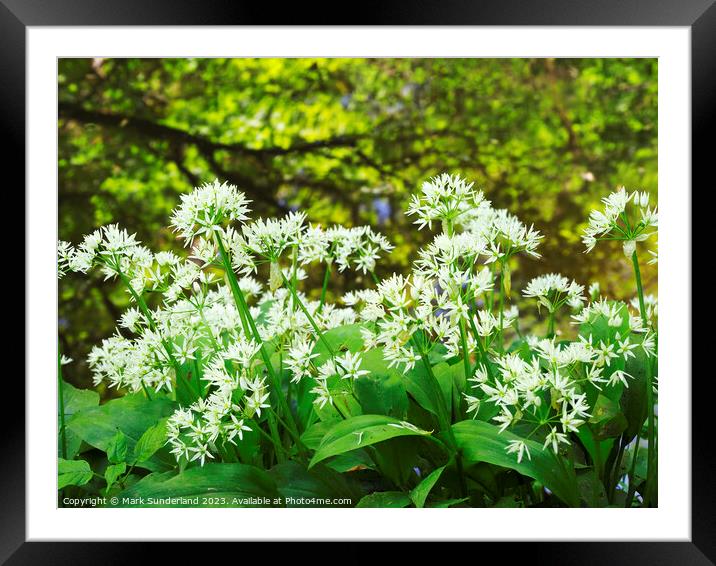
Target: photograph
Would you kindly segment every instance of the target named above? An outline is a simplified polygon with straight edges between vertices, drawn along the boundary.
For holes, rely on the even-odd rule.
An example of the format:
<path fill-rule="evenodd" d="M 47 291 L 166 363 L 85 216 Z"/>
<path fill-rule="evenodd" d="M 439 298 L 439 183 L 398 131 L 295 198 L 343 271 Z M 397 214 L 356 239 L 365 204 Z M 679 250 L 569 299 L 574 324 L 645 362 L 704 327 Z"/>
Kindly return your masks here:
<path fill-rule="evenodd" d="M 659 57 L 560 57 L 182 58 L 57 57 L 57 438 L 57 508 L 255 507 L 260 508 L 659 508 L 658 164 Z"/>

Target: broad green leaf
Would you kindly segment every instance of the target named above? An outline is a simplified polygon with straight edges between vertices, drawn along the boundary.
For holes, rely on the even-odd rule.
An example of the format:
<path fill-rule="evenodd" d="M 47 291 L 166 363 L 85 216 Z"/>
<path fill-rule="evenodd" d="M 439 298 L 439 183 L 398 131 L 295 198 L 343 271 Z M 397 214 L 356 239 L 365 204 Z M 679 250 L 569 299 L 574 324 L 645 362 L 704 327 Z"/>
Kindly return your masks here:
<path fill-rule="evenodd" d="M 584 470 L 577 473 L 577 481 L 580 498 L 585 502 L 588 507 L 593 508 L 605 507 L 609 504 L 606 494 L 605 488 L 594 470 Z"/>
<path fill-rule="evenodd" d="M 340 473 L 356 471 L 360 469 L 375 469 L 375 464 L 373 460 L 366 450 L 361 448 L 340 454 L 333 457 L 326 462 L 326 466 Z"/>
<path fill-rule="evenodd" d="M 67 419 L 80 410 L 99 405 L 100 398 L 98 393 L 92 390 L 75 388 L 69 383 L 63 381 L 63 397 L 65 418 Z"/>
<path fill-rule="evenodd" d="M 121 430 L 117 430 L 114 436 L 110 441 L 106 451 L 109 462 L 115 464 L 126 461 L 127 455 L 127 438 Z"/>
<path fill-rule="evenodd" d="M 116 481 L 126 470 L 126 462 L 122 462 L 117 464 L 112 464 L 107 467 L 104 475 L 106 482 L 106 488 L 108 491 Z"/>
<path fill-rule="evenodd" d="M 317 449 L 326 433 L 334 426 L 343 420 L 339 419 L 333 419 L 331 420 L 321 421 L 313 424 L 305 431 L 301 437 L 301 440 L 306 447 L 312 450 Z"/>
<path fill-rule="evenodd" d="M 95 407 L 99 404 L 99 394 L 93 390 L 79 389 L 64 381 L 62 383 L 65 420 L 65 439 L 66 455 L 68 459 L 74 458 L 80 450 L 82 439 L 69 428 L 67 424 L 74 414 L 80 410 Z M 58 437 L 58 456 L 62 456 L 62 443 Z M 58 423 L 58 431 L 61 424 L 62 423 Z"/>
<path fill-rule="evenodd" d="M 60 458 L 58 460 L 58 490 L 70 485 L 80 486 L 84 485 L 92 479 L 93 473 L 88 462 L 84 460 L 67 460 Z"/>
<path fill-rule="evenodd" d="M 629 386 L 622 394 L 620 404 L 628 425 L 623 433 L 625 443 L 631 442 L 638 433 L 647 417 L 648 408 L 647 399 L 647 374 L 649 370 L 650 360 L 641 346 L 633 350 L 634 357 L 627 360 L 625 364 L 625 370 L 632 378 L 628 378 Z"/>
<path fill-rule="evenodd" d="M 498 427 L 481 421 L 467 420 L 453 425 L 455 438 L 466 462 L 484 462 L 509 468 L 537 480 L 570 506 L 576 507 L 579 503 L 575 475 L 569 464 L 560 456 L 556 456 L 550 450 L 543 450 L 542 445 L 530 440 L 526 440 L 506 431 L 500 433 Z M 507 454 L 505 450 L 511 440 L 523 440 L 530 451 L 531 459 L 524 455 L 522 462 L 518 463 L 515 454 Z"/>
<path fill-rule="evenodd" d="M 577 435 L 582 443 L 585 447 L 595 465 L 598 474 L 602 475 L 604 471 L 604 467 L 615 440 L 614 438 L 608 438 L 600 441 L 596 439 L 594 434 L 589 426 L 583 426 L 578 429 Z"/>
<path fill-rule="evenodd" d="M 361 325 L 357 324 L 345 325 L 333 328 L 323 333 L 323 338 L 328 342 L 335 353 L 343 351 L 359 352 L 363 345 L 363 341 L 360 331 Z M 314 353 L 320 354 L 315 360 L 318 365 L 324 362 L 331 356 L 323 341 L 318 341 L 314 349 Z"/>
<path fill-rule="evenodd" d="M 160 422 L 146 430 L 137 442 L 134 448 L 134 462 L 137 463 L 146 461 L 158 451 L 166 442 L 166 419 L 162 419 Z"/>
<path fill-rule="evenodd" d="M 446 466 L 438 468 L 432 472 L 424 479 L 411 491 L 410 496 L 412 500 L 417 508 L 423 508 L 426 500 L 430 492 L 440 477 Z"/>
<path fill-rule="evenodd" d="M 411 500 L 407 493 L 397 491 L 390 491 L 386 492 L 377 492 L 366 496 L 361 499 L 356 506 L 359 508 L 403 508 L 408 506 L 411 504 Z"/>
<path fill-rule="evenodd" d="M 78 411 L 67 424 L 68 429 L 92 446 L 106 452 L 119 429 L 126 437 L 128 454 L 133 454 L 136 443 L 146 430 L 153 426 L 161 419 L 170 415 L 176 406 L 174 402 L 164 397 L 157 397 L 150 401 L 141 394 L 133 394 L 110 401 L 103 405 Z M 176 463 L 167 450 L 162 449 L 150 459 L 137 466 L 154 471 L 172 469 Z"/>
<path fill-rule="evenodd" d="M 429 435 L 430 432 L 419 429 L 403 421 L 382 415 L 360 415 L 338 423 L 327 432 L 312 459 L 309 468 L 329 457 L 370 445 L 399 436 L 412 436 Z"/>
<path fill-rule="evenodd" d="M 627 421 L 621 411 L 618 403 L 603 395 L 599 395 L 595 404 L 592 409 L 592 415 L 589 420 L 589 427 L 593 432 L 595 440 L 602 440 L 619 436 L 625 429 L 627 425 Z"/>
<path fill-rule="evenodd" d="M 404 420 L 408 409 L 408 399 L 406 390 L 400 375 L 393 371 L 387 374 L 370 374 L 361 377 L 354 382 L 354 390 L 364 414 L 381 414 Z"/>
<path fill-rule="evenodd" d="M 116 506 L 125 507 L 267 507 L 279 505 L 280 497 L 274 481 L 268 473 L 253 466 L 235 463 L 209 463 L 202 467 L 192 467 L 177 475 L 171 472 L 149 475 L 117 495 L 118 499 Z"/>
<path fill-rule="evenodd" d="M 339 473 L 322 465 L 316 466 L 310 470 L 295 462 L 288 462 L 278 465 L 271 469 L 269 473 L 275 482 L 286 507 L 351 507 L 355 505 L 362 495 L 361 491 L 355 486 L 350 483 Z M 336 502 L 337 499 L 345 500 L 340 503 Z"/>

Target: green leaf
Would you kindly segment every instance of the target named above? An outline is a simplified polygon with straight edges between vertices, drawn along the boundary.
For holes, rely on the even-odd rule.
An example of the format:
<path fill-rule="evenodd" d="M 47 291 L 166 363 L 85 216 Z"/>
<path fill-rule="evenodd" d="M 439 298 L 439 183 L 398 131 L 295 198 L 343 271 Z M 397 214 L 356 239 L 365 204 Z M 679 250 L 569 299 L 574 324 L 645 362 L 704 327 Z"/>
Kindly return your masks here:
<path fill-rule="evenodd" d="M 620 400 L 620 404 L 628 425 L 623 433 L 625 443 L 631 442 L 638 433 L 647 417 L 648 408 L 647 399 L 647 374 L 649 370 L 650 361 L 643 349 L 639 347 L 633 350 L 634 356 L 626 361 L 625 368 L 626 373 L 632 376 L 632 379 L 627 378 L 629 382 L 629 387 L 625 389 Z"/>
<path fill-rule="evenodd" d="M 530 440 L 523 439 L 507 431 L 500 433 L 498 427 L 480 421 L 466 420 L 452 426 L 457 444 L 467 462 L 484 462 L 509 468 L 539 481 L 563 501 L 574 508 L 579 504 L 575 475 L 569 464 L 560 456 L 556 456 L 550 450 L 543 450 L 542 445 Z M 526 443 L 531 456 L 531 460 L 525 456 L 519 464 L 514 454 L 507 454 L 505 450 L 511 440 L 520 440 Z"/>
<path fill-rule="evenodd" d="M 408 399 L 406 390 L 400 375 L 393 371 L 388 374 L 372 374 L 363 376 L 354 382 L 354 390 L 364 414 L 378 414 L 390 416 L 401 420 L 406 417 L 408 409 Z"/>
<path fill-rule="evenodd" d="M 603 395 L 599 395 L 592 409 L 592 415 L 589 420 L 589 425 L 594 435 L 595 440 L 602 440 L 619 436 L 624 431 L 627 426 L 627 420 L 621 412 L 618 403 Z"/>
<path fill-rule="evenodd" d="M 356 506 L 359 508 L 403 508 L 409 506 L 411 503 L 411 499 L 406 493 L 398 491 L 390 491 L 386 492 L 377 492 L 366 496 L 361 499 Z"/>
<path fill-rule="evenodd" d="M 328 342 L 335 353 L 342 351 L 349 351 L 354 353 L 360 351 L 363 345 L 363 340 L 360 331 L 362 325 L 358 324 L 353 324 L 349 325 L 344 325 L 330 329 L 323 334 L 323 338 Z M 315 363 L 320 364 L 324 362 L 331 356 L 323 341 L 319 341 L 312 352 L 320 354 L 315 360 Z"/>
<path fill-rule="evenodd" d="M 115 436 L 111 439 L 106 451 L 109 462 L 115 464 L 126 461 L 127 453 L 127 437 L 118 429 Z"/>
<path fill-rule="evenodd" d="M 362 447 L 374 444 L 395 437 L 404 436 L 429 435 L 430 432 L 418 429 L 408 423 L 383 415 L 359 415 L 338 423 L 327 432 L 310 463 L 309 468 L 329 457 Z"/>
<path fill-rule="evenodd" d="M 88 462 L 84 460 L 67 460 L 60 458 L 58 460 L 58 490 L 70 485 L 80 486 L 88 483 L 93 478 L 93 473 Z"/>
<path fill-rule="evenodd" d="M 404 374 L 405 384 L 407 391 L 415 400 L 419 406 L 436 416 L 438 415 L 438 410 L 433 399 L 432 390 L 426 381 L 429 377 L 423 367 L 417 367 L 412 370 Z"/>
<path fill-rule="evenodd" d="M 580 498 L 591 508 L 599 508 L 606 507 L 609 503 L 607 498 L 605 489 L 594 470 L 587 470 L 577 473 L 577 480 Z"/>
<path fill-rule="evenodd" d="M 274 481 L 268 473 L 253 466 L 235 463 L 209 463 L 202 467 L 190 468 L 176 475 L 171 472 L 150 474 L 138 482 L 117 495 L 118 501 L 115 506 L 126 507 L 257 507 L 278 506 L 280 497 Z"/>
<path fill-rule="evenodd" d="M 116 481 L 126 470 L 126 465 L 125 461 L 120 463 L 110 465 L 106 468 L 104 476 L 106 481 L 106 488 L 108 491 Z"/>
<path fill-rule="evenodd" d="M 63 391 L 64 411 L 66 420 L 78 411 L 84 409 L 97 406 L 100 399 L 99 395 L 96 391 L 76 388 L 63 380 Z"/>
<path fill-rule="evenodd" d="M 137 442 L 134 448 L 134 463 L 144 462 L 154 455 L 166 442 L 167 435 L 166 432 L 166 419 L 161 419 L 163 420 L 146 430 Z"/>
<path fill-rule="evenodd" d="M 437 365 L 433 368 L 434 375 L 440 386 L 440 389 L 445 400 L 448 411 L 452 411 L 452 406 L 455 400 L 454 392 L 456 391 L 459 384 L 465 382 L 465 376 L 464 367 L 462 363 L 451 365 L 443 362 Z"/>
<path fill-rule="evenodd" d="M 66 455 L 68 459 L 74 458 L 81 449 L 82 439 L 69 428 L 67 424 L 74 414 L 81 410 L 98 406 L 100 397 L 98 393 L 92 390 L 78 389 L 68 383 L 62 381 L 65 421 Z M 58 455 L 62 457 L 62 446 L 60 441 L 58 441 Z M 58 423 L 58 431 L 60 424 Z"/>
<path fill-rule="evenodd" d="M 301 441 L 306 447 L 312 450 L 317 449 L 326 433 L 334 426 L 343 420 L 341 419 L 332 419 L 330 420 L 322 421 L 312 424 L 301 436 Z"/>
<path fill-rule="evenodd" d="M 343 475 L 322 465 L 317 466 L 310 470 L 295 462 L 287 462 L 278 465 L 271 469 L 269 473 L 276 483 L 279 493 L 283 496 L 286 507 L 352 507 L 362 495 L 361 491 L 354 485 L 348 482 Z M 340 504 L 332 502 L 338 499 L 348 500 Z M 322 502 L 315 501 L 316 499 L 323 500 Z"/>
<path fill-rule="evenodd" d="M 136 443 L 146 430 L 155 425 L 159 420 L 172 414 L 177 404 L 165 397 L 156 397 L 150 401 L 141 394 L 133 394 L 110 401 L 103 405 L 78 411 L 67 424 L 68 429 L 92 446 L 106 452 L 119 429 L 126 437 L 128 454 L 133 454 Z M 151 458 L 137 466 L 154 471 L 173 469 L 176 463 L 167 450 L 162 450 Z"/>
<path fill-rule="evenodd" d="M 430 492 L 440 477 L 446 466 L 443 466 L 438 468 L 429 474 L 426 478 L 421 481 L 419 485 L 410 492 L 410 497 L 417 508 L 423 508 L 426 500 Z"/>

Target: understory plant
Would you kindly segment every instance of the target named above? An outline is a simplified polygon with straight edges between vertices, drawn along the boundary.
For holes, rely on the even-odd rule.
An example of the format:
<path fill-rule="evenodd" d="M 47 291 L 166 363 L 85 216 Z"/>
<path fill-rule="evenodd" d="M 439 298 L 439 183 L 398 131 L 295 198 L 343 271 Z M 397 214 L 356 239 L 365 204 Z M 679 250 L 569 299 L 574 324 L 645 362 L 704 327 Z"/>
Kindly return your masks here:
<path fill-rule="evenodd" d="M 280 219 L 251 219 L 248 199 L 235 186 L 215 181 L 184 195 L 170 222 L 187 251 L 154 253 L 117 225 L 103 226 L 76 245 L 59 242 L 59 273 L 101 271 L 107 279 L 120 281 L 132 301 L 112 335 L 93 348 L 88 359 L 97 386 L 102 381 L 126 394 L 100 405 L 98 393 L 73 388 L 61 379 L 65 358 L 59 363 L 59 499 L 90 494 L 104 497 L 105 505 L 148 506 L 339 505 L 365 507 L 414 507 L 657 506 L 657 300 L 643 292 L 640 271 L 641 246 L 656 238 L 657 216 L 647 194 L 619 188 L 591 215 L 583 237 L 588 252 L 602 240 L 620 240 L 634 276 L 635 300 L 623 303 L 600 296 L 598 284 L 588 288 L 555 272 L 538 276 L 520 290 L 512 288 L 512 273 L 522 256 L 538 258 L 543 235 L 507 211 L 493 208 L 482 192 L 458 176 L 443 174 L 425 182 L 406 209 L 420 230 L 433 230 L 433 239 L 419 251 L 409 271 L 381 279 L 375 275 L 375 265 L 393 249 L 388 238 L 367 227 L 324 226 L 308 223 L 304 213 L 292 212 Z M 333 303 L 332 280 L 338 272 L 354 273 L 356 285 Z M 517 302 L 537 311 L 543 322 L 524 332 Z M 310 272 L 323 282 L 319 290 L 303 285 Z"/>

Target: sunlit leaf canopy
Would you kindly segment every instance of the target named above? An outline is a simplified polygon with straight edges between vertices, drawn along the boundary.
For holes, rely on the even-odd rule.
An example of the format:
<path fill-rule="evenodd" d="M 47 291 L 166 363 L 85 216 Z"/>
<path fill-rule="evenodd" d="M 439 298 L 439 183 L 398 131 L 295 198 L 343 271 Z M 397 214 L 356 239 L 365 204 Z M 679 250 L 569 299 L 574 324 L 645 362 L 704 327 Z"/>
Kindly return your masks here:
<path fill-rule="evenodd" d="M 59 238 L 75 242 L 102 223 L 119 222 L 154 250 L 180 248 L 181 244 L 166 226 L 169 212 L 192 186 L 218 178 L 235 184 L 250 197 L 255 215 L 270 216 L 301 208 L 312 223 L 372 224 L 398 247 L 376 270 L 380 276 L 404 270 L 430 234 L 416 231 L 404 213 L 407 198 L 426 178 L 441 172 L 458 173 L 479 185 L 495 206 L 506 208 L 545 234 L 541 261 L 524 260 L 514 272 L 513 288 L 519 290 L 537 273 L 559 272 L 584 284 L 598 280 L 603 292 L 620 299 L 634 295 L 629 267 L 618 246 L 605 243 L 585 258 L 579 235 L 591 208 L 619 185 L 657 194 L 657 59 L 235 59 L 60 59 L 59 64 Z M 72 276 L 60 281 L 60 334 L 62 351 L 76 360 L 68 379 L 79 384 L 90 382 L 83 360 L 92 344 L 112 333 L 127 296 L 100 280 Z M 644 275 L 647 291 L 656 291 L 656 267 L 647 265 Z M 335 281 L 335 292 L 350 288 L 357 276 L 347 273 Z M 309 273 L 306 289 L 316 288 L 320 273 Z"/>

